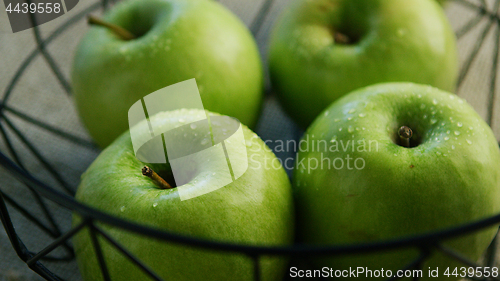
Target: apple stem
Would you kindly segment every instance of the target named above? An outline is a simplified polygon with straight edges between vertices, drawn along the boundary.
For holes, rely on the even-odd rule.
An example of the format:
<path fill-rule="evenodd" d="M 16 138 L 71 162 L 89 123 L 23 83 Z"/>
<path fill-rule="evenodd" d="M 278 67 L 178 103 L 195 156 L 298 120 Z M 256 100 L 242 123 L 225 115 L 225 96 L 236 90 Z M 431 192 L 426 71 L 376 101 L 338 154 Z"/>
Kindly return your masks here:
<path fill-rule="evenodd" d="M 88 15 L 88 23 L 92 25 L 96 25 L 105 27 L 111 30 L 112 31 L 122 39 L 128 41 L 136 38 L 132 33 L 125 29 L 119 26 L 105 21 L 99 18 L 92 15 Z"/>
<path fill-rule="evenodd" d="M 402 143 L 402 146 L 409 148 L 410 146 L 410 138 L 412 137 L 413 133 L 411 129 L 407 126 L 401 126 L 398 132 L 399 135 Z"/>
<path fill-rule="evenodd" d="M 350 38 L 346 35 L 342 33 L 334 31 L 334 40 L 336 43 L 343 44 L 349 44 L 350 42 Z"/>
<path fill-rule="evenodd" d="M 169 189 L 174 188 L 169 184 L 161 177 L 154 171 L 149 167 L 148 166 L 144 166 L 142 169 L 142 173 L 143 175 L 148 177 L 154 181 L 155 182 L 156 182 L 160 189 Z"/>

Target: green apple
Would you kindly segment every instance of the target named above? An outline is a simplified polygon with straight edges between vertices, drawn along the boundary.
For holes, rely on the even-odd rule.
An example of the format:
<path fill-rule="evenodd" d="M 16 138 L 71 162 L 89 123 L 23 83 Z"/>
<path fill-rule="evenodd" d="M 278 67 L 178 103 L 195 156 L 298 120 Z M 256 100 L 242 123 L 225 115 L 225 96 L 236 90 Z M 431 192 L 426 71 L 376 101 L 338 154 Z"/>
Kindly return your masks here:
<path fill-rule="evenodd" d="M 254 39 L 242 22 L 216 1 L 194 0 L 187 1 L 177 0 L 128 0 L 116 5 L 103 17 L 106 22 L 122 27 L 138 38 L 131 40 L 123 40 L 109 29 L 101 26 L 92 27 L 80 43 L 75 55 L 72 71 L 72 82 L 75 101 L 80 118 L 94 140 L 102 147 L 109 145 L 115 138 L 128 129 L 127 113 L 131 105 L 144 96 L 172 84 L 192 78 L 196 79 L 203 102 L 206 109 L 238 118 L 243 124 L 253 127 L 257 121 L 263 97 L 263 77 L 261 61 Z"/>
<path fill-rule="evenodd" d="M 275 25 L 271 38 L 269 58 L 269 66 L 272 83 L 286 112 L 300 125 L 305 128 L 313 121 L 315 117 L 331 103 L 349 92 L 372 84 L 386 82 L 411 82 L 427 84 L 453 92 L 457 79 L 458 68 L 455 36 L 442 9 L 435 0 L 294 0 Z"/>
<path fill-rule="evenodd" d="M 441 230 L 485 218 L 500 213 L 500 154 L 497 142 L 490 128 L 466 102 L 455 95 L 432 87 L 410 83 L 386 83 L 363 88 L 349 94 L 332 104 L 311 125 L 303 137 L 294 172 L 293 186 L 297 212 L 298 237 L 307 244 L 325 245 L 353 244 L 401 238 Z M 406 249 L 363 255 L 353 255 L 315 260 L 315 269 L 327 266 L 337 269 L 345 269 L 349 267 L 367 267 L 373 270 L 390 269 L 394 274 L 418 256 L 418 248 Z M 498 227 L 493 227 L 456 239 L 445 241 L 445 245 L 473 260 L 477 260 L 484 252 L 497 231 Z M 452 280 L 443 275 L 447 266 L 465 266 L 443 255 L 433 252 L 432 257 L 423 265 L 424 277 L 427 277 L 427 269 L 439 267 L 439 279 Z M 405 125 L 412 130 L 411 138 L 400 138 L 399 131 Z"/>
<path fill-rule="evenodd" d="M 293 241 L 294 215 L 290 182 L 283 168 L 266 169 L 265 161 L 271 161 L 276 158 L 259 137 L 242 124 L 246 154 L 227 152 L 232 164 L 248 162 L 248 168 L 243 175 L 224 187 L 188 200 L 181 200 L 180 189 L 199 189 L 220 185 L 222 177 L 210 160 L 200 159 L 194 166 L 195 172 L 187 183 L 170 189 L 160 189 L 153 180 L 140 174 L 144 164 L 135 156 L 129 131 L 125 133 L 103 151 L 83 175 L 75 198 L 81 202 L 112 215 L 138 223 L 175 233 L 214 241 L 252 245 L 290 245 Z M 131 233 L 121 229 L 99 224 L 109 234 L 165 280 L 253 280 L 253 264 L 250 258 L 241 254 L 203 250 L 195 247 L 170 243 Z M 152 126 L 166 132 L 182 125 L 189 125 L 195 136 L 201 137 L 204 131 L 192 125 L 193 121 L 200 120 L 206 113 L 201 110 L 182 109 L 168 112 L 160 112 L 150 119 Z M 145 274 L 105 241 L 100 239 L 104 255 L 112 280 L 148 280 Z M 84 280 L 102 280 L 88 230 L 76 235 L 73 241 L 79 267 Z M 278 280 L 284 272 L 287 261 L 280 258 L 262 257 L 260 261 L 262 280 Z M 173 179 L 170 164 L 151 164 L 152 169 L 172 185 L 178 178 Z M 225 132 L 225 125 L 212 120 L 216 114 L 211 114 L 211 132 Z M 148 139 L 149 130 L 134 130 L 140 123 L 130 131 L 138 132 Z M 74 225 L 81 219 L 74 215 Z M 190 134 L 185 141 L 191 139 Z"/>

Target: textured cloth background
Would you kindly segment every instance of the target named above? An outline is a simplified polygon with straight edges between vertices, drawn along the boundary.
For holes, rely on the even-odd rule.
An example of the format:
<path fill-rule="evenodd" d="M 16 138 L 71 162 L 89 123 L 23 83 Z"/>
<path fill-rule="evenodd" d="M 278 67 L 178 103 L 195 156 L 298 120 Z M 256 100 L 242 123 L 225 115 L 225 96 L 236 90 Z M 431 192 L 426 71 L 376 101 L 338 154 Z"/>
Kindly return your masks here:
<path fill-rule="evenodd" d="M 65 92 L 42 56 L 38 55 L 27 68 L 16 86 L 8 102 L 11 108 L 84 139 L 90 140 L 78 119 L 70 97 Z M 11 113 L 7 112 L 14 125 L 57 170 L 62 174 L 62 178 L 75 188 L 78 184 L 80 175 L 98 154 L 98 150 L 69 141 L 17 117 Z M 487 30 L 486 38 L 480 49 L 476 58 L 472 61 L 470 71 L 458 91 L 458 95 L 464 98 L 486 119 L 487 114 L 489 91 L 493 74 L 491 70 L 493 65 L 497 26 L 496 24 Z M 3 5 L 0 14 L 0 100 L 17 70 L 25 59 L 36 47 L 32 29 L 12 34 Z M 289 1 L 283 0 L 268 1 L 262 0 L 223 0 L 222 3 L 240 17 L 255 35 L 258 42 L 263 61 L 266 62 L 268 34 L 279 13 Z M 298 138 L 300 133 L 292 122 L 285 116 L 274 97 L 270 95 L 267 99 L 257 131 L 264 140 L 285 140 Z M 86 22 L 82 19 L 68 29 L 48 46 L 48 51 L 54 58 L 64 77 L 68 78 L 73 54 L 77 44 L 88 28 Z M 0 232 L 0 280 L 42 280 L 17 257 L 2 226 Z M 10 214 L 19 235 L 29 249 L 39 251 L 53 240 L 27 220 L 16 210 L 9 205 Z M 39 217 L 41 210 L 28 189 L 0 168 L 0 190 Z M 8 126 L 3 122 L 2 124 L 13 144 L 15 150 L 27 169 L 37 177 L 52 186 L 59 186 L 43 166 Z M 458 0 L 449 3 L 446 7 L 446 12 L 456 32 L 460 30 L 479 13 L 461 1 L 479 5 L 484 1 L 478 0 Z M 461 66 L 467 64 L 468 58 L 478 44 L 480 37 L 490 22 L 487 17 L 483 17 L 476 26 L 458 40 Z M 70 18 L 96 3 L 94 0 L 84 0 L 66 15 L 41 26 L 41 34 L 44 39 Z M 44 262 L 47 267 L 68 280 L 81 280 L 76 266 L 74 262 Z M 47 201 L 50 210 L 65 232 L 70 228 L 71 214 L 65 209 Z M 500 114 L 494 114 L 493 127 L 496 137 L 500 140 Z M 0 136 L 0 151 L 12 158 L 4 138 Z M 293 156 L 291 152 L 276 154 L 282 159 Z M 490 11 L 494 5 L 496 0 L 488 0 L 487 5 Z M 500 102 L 497 98 L 493 108 L 496 113 Z M 54 254 L 65 254 L 59 248 Z"/>

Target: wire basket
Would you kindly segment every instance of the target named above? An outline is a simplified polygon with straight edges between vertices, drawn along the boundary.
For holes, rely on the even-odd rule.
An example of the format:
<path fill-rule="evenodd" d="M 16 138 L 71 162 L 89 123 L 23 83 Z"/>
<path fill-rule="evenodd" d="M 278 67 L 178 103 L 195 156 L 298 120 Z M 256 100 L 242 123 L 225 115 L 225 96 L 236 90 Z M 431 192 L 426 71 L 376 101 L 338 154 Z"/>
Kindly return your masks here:
<path fill-rule="evenodd" d="M 480 230 L 500 223 L 500 214 L 480 221 L 434 233 L 374 243 L 321 247 L 298 245 L 287 247 L 269 247 L 247 246 L 210 241 L 169 233 L 120 219 L 95 210 L 79 203 L 73 199 L 79 180 L 79 176 L 97 155 L 99 151 L 89 138 L 79 123 L 71 102 L 71 86 L 67 79 L 73 51 L 82 32 L 71 32 L 76 27 L 80 31 L 85 29 L 85 15 L 107 9 L 108 1 L 80 3 L 80 8 L 69 17 L 32 29 L 31 44 L 27 44 L 6 53 L 16 65 L 0 82 L 5 82 L 5 88 L 0 100 L 0 206 L 0 217 L 11 245 L 21 260 L 38 275 L 48 280 L 80 280 L 70 239 L 83 228 L 89 228 L 104 280 L 110 280 L 97 237 L 101 237 L 112 245 L 154 280 L 162 280 L 101 228 L 96 222 L 107 224 L 158 239 L 202 248 L 243 254 L 253 261 L 253 280 L 261 280 L 259 257 L 272 255 L 306 258 L 319 255 L 361 254 L 412 246 L 420 251 L 420 255 L 407 265 L 405 269 L 418 269 L 434 250 L 454 258 L 470 268 L 480 266 L 443 245 L 442 241 Z M 500 115 L 495 115 L 498 60 L 500 37 L 499 0 L 454 0 L 446 7 L 458 38 L 461 67 L 459 81 L 458 94 L 468 100 L 487 122 L 493 128 L 498 139 L 500 135 Z M 266 53 L 267 35 L 276 16 L 288 2 L 279 0 L 262 0 L 254 2 L 224 1 L 226 5 L 242 18 L 257 39 L 262 54 Z M 302 133 L 283 113 L 277 104 L 271 88 L 267 86 L 267 95 L 264 109 L 257 131 L 263 139 L 299 139 Z M 497 245 L 495 237 L 484 258 L 484 265 L 495 266 Z M 71 215 L 74 211 L 86 218 L 77 226 L 71 228 Z M 294 152 L 276 152 L 279 158 L 293 157 Z M 1 265 L 10 264 L 9 254 L 0 259 Z M 50 85 L 54 92 L 47 93 L 44 87 L 34 87 L 34 85 Z M 13 273 L 8 270 L 0 272 L 0 277 L 8 277 Z M 5 248 L 7 239 L 0 239 L 0 244 Z"/>

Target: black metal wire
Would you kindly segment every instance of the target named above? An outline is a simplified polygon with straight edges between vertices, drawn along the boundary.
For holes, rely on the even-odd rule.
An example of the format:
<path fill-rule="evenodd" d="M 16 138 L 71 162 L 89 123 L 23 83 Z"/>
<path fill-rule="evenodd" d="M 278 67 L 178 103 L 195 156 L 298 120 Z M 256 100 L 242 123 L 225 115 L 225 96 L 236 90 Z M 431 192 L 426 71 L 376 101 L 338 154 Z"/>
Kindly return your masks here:
<path fill-rule="evenodd" d="M 431 252 L 426 248 L 422 248 L 418 257 L 409 263 L 400 270 L 404 270 L 403 271 L 414 269 L 418 269 L 427 258 L 431 256 Z M 401 279 L 404 277 L 399 277 L 395 275 L 391 277 L 386 281 L 392 281 Z"/>
<path fill-rule="evenodd" d="M 41 49 L 42 48 L 36 47 L 26 58 L 22 63 L 15 73 L 13 77 L 6 88 L 2 101 L 0 104 L 0 111 L 2 110 L 1 103 L 6 104 L 19 80 L 25 72 L 27 68 L 40 53 Z M 95 10 L 100 7 L 100 3 L 98 2 L 85 9 L 79 13 L 69 19 L 60 26 L 51 34 L 44 40 L 42 44 L 47 45 L 62 34 L 65 30 L 83 18 L 89 13 Z"/>
<path fill-rule="evenodd" d="M 431 247 L 471 266 L 478 265 L 444 246 L 439 241 L 464 235 L 500 223 L 500 214 L 483 220 L 428 234 L 370 243 L 351 245 L 325 246 L 296 245 L 283 247 L 275 246 L 251 246 L 210 241 L 166 232 L 120 219 L 91 208 L 76 201 L 73 197 L 58 191 L 35 178 L 24 168 L 16 152 L 2 123 L 0 123 L 0 133 L 6 141 L 7 147 L 16 164 L 0 151 L 0 164 L 14 177 L 21 181 L 37 195 L 47 198 L 59 205 L 86 218 L 82 223 L 62 235 L 57 224 L 48 210 L 43 212 L 49 218 L 50 228 L 19 204 L 0 190 L 0 217 L 10 240 L 19 257 L 28 264 L 30 268 L 48 280 L 63 280 L 51 272 L 40 263 L 41 259 L 58 260 L 47 255 L 58 247 L 64 246 L 71 237 L 86 227 L 88 228 L 104 280 L 111 280 L 99 239 L 99 236 L 124 255 L 154 280 L 162 279 L 103 230 L 97 226 L 96 222 L 102 223 L 154 238 L 201 248 L 245 254 L 252 260 L 254 280 L 260 280 L 260 259 L 263 255 L 301 257 L 329 255 L 368 253 L 383 250 L 391 250 L 405 247 L 418 247 L 421 251 L 420 256 L 405 267 L 418 269 L 429 256 Z M 75 192 L 59 174 L 10 120 L 3 112 L 7 111 L 21 119 L 81 146 L 91 149 L 97 148 L 92 143 L 54 127 L 6 105 L 6 103 L 20 78 L 37 55 L 42 55 L 66 93 L 70 94 L 71 90 L 70 85 L 60 71 L 56 62 L 46 49 L 47 45 L 69 27 L 90 12 L 100 7 L 104 9 L 109 6 L 109 0 L 103 0 L 71 18 L 45 39 L 43 39 L 32 17 L 34 25 L 33 31 L 38 47 L 25 59 L 7 87 L 3 99 L 0 103 L 0 118 L 42 164 L 46 169 L 71 196 Z M 495 50 L 490 83 L 488 118 L 491 124 L 493 108 L 495 101 L 496 82 L 500 36 L 498 9 L 500 1 L 496 0 L 494 11 L 489 11 L 484 0 L 480 0 L 480 5 L 464 0 L 455 0 L 456 2 L 475 10 L 479 14 L 463 26 L 457 33 L 458 39 L 470 31 L 485 17 L 489 20 L 474 48 L 460 72 L 459 85 L 464 81 L 489 31 L 496 26 L 495 41 Z M 27 249 L 17 234 L 8 212 L 5 202 L 6 201 L 41 229 L 56 239 L 35 255 Z M 273 0 L 265 0 L 251 25 L 252 34 L 258 34 L 273 4 Z M 487 256 L 488 264 L 494 263 L 495 249 L 490 249 Z M 46 207 L 43 201 L 37 199 L 42 209 Z M 496 237 L 492 245 L 496 245 Z M 301 134 L 298 129 L 296 135 Z"/>
<path fill-rule="evenodd" d="M 75 234 L 88 224 L 88 221 L 85 221 L 80 224 L 65 234 L 56 239 L 55 241 L 46 247 L 41 251 L 39 252 L 27 261 L 28 266 L 31 266 L 40 259 L 44 257 L 59 246 L 64 245 L 67 241 L 69 239 Z"/>
<path fill-rule="evenodd" d="M 63 138 L 71 142 L 97 151 L 98 147 L 92 142 L 69 133 L 63 131 L 49 124 L 43 122 L 27 115 L 27 114 L 21 112 L 9 106 L 5 105 L 4 108 L 6 112 L 9 112 L 23 120 L 39 127 L 55 135 Z"/>
<path fill-rule="evenodd" d="M 264 0 L 264 2 L 257 14 L 257 15 L 253 21 L 250 26 L 250 30 L 255 37 L 261 29 L 262 26 L 266 18 L 266 17 L 274 2 L 274 0 Z"/>
<path fill-rule="evenodd" d="M 13 247 L 16 252 L 21 259 L 26 262 L 32 256 L 30 251 L 26 247 L 17 234 L 10 218 L 9 213 L 5 204 L 4 197 L 3 193 L 0 190 L 0 218 Z M 30 268 L 34 271 L 47 280 L 62 281 L 63 279 L 58 276 L 47 269 L 44 265 L 39 262 L 34 263 Z"/>
<path fill-rule="evenodd" d="M 53 229 L 49 234 L 59 235 L 60 233 L 59 227 L 57 225 L 46 205 L 43 201 L 39 194 L 34 191 L 31 187 L 27 185 L 27 186 L 30 190 L 32 194 L 35 198 L 39 207 L 41 208 L 44 215 L 51 225 Z M 0 130 L 5 140 L 10 151 L 20 168 L 26 170 L 20 159 L 14 149 L 6 132 L 0 124 Z M 16 207 L 20 210 L 20 205 L 16 203 L 15 205 L 19 206 L 19 207 Z M 13 199 L 12 202 L 14 202 Z"/>
<path fill-rule="evenodd" d="M 31 22 L 33 27 L 32 28 L 35 39 L 37 43 L 37 46 L 48 64 L 53 73 L 67 94 L 70 95 L 71 93 L 71 87 L 67 79 L 63 75 L 55 61 L 49 53 L 44 42 L 41 37 L 34 13 L 29 13 Z M 30 5 L 32 2 L 32 0 L 27 0 Z"/>
<path fill-rule="evenodd" d="M 94 226 L 94 222 L 90 222 L 88 226 L 89 228 L 91 239 L 98 263 L 101 270 L 102 276 L 104 281 L 109 281 L 111 280 L 109 274 L 108 268 L 104 257 L 100 243 L 97 238 L 97 232 Z"/>
<path fill-rule="evenodd" d="M 5 194 L 4 193 L 4 198 L 16 209 L 26 218 L 34 223 L 49 235 L 53 237 L 60 235 L 60 230 L 48 208 L 43 200 L 38 193 L 37 193 L 28 185 L 26 185 L 36 200 L 37 204 L 41 208 L 43 213 L 45 217 L 49 222 L 51 224 L 52 228 L 44 225 L 44 224 L 28 211 L 14 200 Z M 7 146 L 13 157 L 21 169 L 25 169 L 10 141 L 10 139 L 8 136 L 1 123 L 0 124 L 0 131 L 7 145 Z M 64 246 L 69 253 L 68 258 L 73 257 L 73 251 L 71 247 L 65 242 Z M 65 260 L 65 258 L 62 259 Z"/>
<path fill-rule="evenodd" d="M 28 149 L 35 157 L 45 168 L 63 188 L 65 191 L 74 196 L 75 192 L 70 186 L 62 177 L 60 173 L 48 162 L 35 147 L 21 132 L 5 115 L 3 119 L 11 130 L 16 134 L 19 139 Z"/>
<path fill-rule="evenodd" d="M 498 243 L 498 231 L 491 243 L 490 247 L 488 248 L 486 258 L 488 267 L 493 267 L 495 263 L 497 251 Z"/>
<path fill-rule="evenodd" d="M 484 17 L 485 13 L 484 12 L 482 13 L 480 12 L 473 18 L 466 23 L 460 30 L 456 32 L 456 36 L 458 40 L 459 39 L 464 35 L 474 28 Z"/>
<path fill-rule="evenodd" d="M 490 20 L 486 27 L 484 29 L 476 43 L 472 52 L 466 61 L 460 72 L 458 80 L 459 84 L 463 82 L 470 69 L 471 66 L 483 44 L 487 35 L 491 28 L 494 24 L 494 21 Z"/>
<path fill-rule="evenodd" d="M 160 281 L 162 281 L 161 277 L 160 277 L 151 269 L 145 264 L 136 257 L 122 246 L 115 240 L 104 231 L 102 230 L 98 227 L 94 225 L 95 230 L 102 236 L 112 245 L 124 255 L 144 272 L 153 280 Z"/>
<path fill-rule="evenodd" d="M 253 266 L 253 277 L 254 281 L 259 281 L 261 280 L 260 271 L 260 262 L 259 257 L 261 257 L 257 254 L 256 254 L 248 256 L 251 258 Z"/>
<path fill-rule="evenodd" d="M 500 27 L 499 20 L 497 17 L 496 21 L 497 21 L 495 36 L 494 49 L 493 63 L 491 71 L 490 80 L 491 81 L 488 98 L 488 102 L 487 119 L 486 119 L 489 126 L 491 127 L 493 123 L 493 115 L 495 103 L 495 96 L 496 98 L 495 92 L 496 88 L 498 63 L 499 58 L 500 38 Z M 500 5 L 500 1 L 497 1 L 495 7 L 497 10 Z"/>

